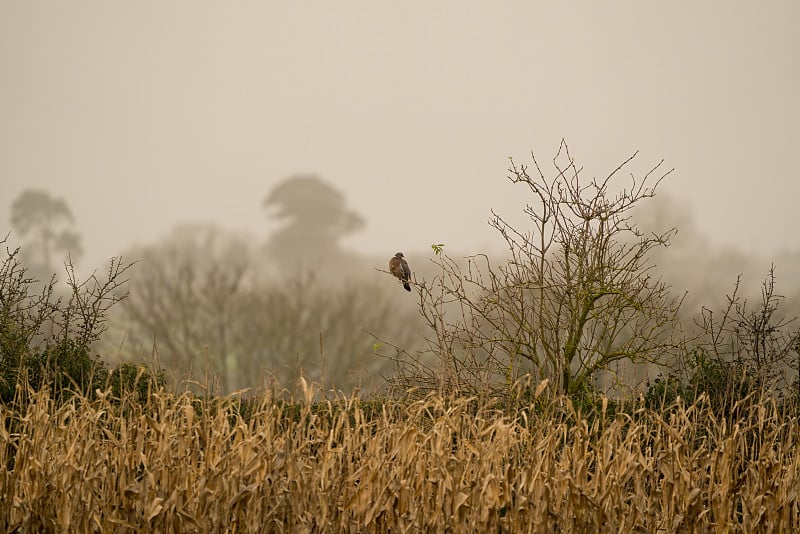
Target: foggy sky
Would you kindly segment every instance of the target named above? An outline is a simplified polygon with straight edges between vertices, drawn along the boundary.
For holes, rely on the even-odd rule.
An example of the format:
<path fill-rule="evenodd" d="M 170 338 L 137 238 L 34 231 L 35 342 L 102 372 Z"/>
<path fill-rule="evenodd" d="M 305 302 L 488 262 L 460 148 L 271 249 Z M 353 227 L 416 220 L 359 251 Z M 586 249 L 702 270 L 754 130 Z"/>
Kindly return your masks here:
<path fill-rule="evenodd" d="M 366 219 L 368 228 L 347 241 L 350 247 L 370 254 L 422 250 L 435 241 L 466 252 L 500 245 L 487 223 L 490 207 L 505 214 L 518 212 L 524 199 L 505 179 L 509 155 L 526 164 L 531 150 L 548 163 L 564 137 L 589 175 L 604 175 L 638 148 L 641 152 L 634 170 L 644 171 L 663 157 L 676 171 L 663 190 L 693 210 L 698 229 L 718 243 L 768 255 L 799 245 L 795 228 L 800 187 L 795 156 L 800 146 L 799 2 L 695 2 L 673 3 L 609 2 L 207 2 L 0 2 L 0 229 L 8 227 L 10 202 L 25 188 L 43 188 L 65 199 L 75 213 L 89 264 L 97 264 L 133 244 L 152 242 L 180 222 L 208 222 L 266 239 L 270 227 L 259 205 L 271 187 L 293 173 L 316 173 L 342 190 L 352 208 Z"/>

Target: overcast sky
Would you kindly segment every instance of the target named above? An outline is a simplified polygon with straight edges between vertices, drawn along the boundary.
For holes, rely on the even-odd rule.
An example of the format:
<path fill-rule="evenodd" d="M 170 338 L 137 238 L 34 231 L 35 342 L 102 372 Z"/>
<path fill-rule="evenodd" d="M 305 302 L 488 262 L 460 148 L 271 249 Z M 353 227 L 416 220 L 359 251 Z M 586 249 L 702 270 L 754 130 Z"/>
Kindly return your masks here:
<path fill-rule="evenodd" d="M 526 163 L 531 150 L 549 162 L 563 137 L 589 175 L 604 175 L 635 150 L 641 150 L 635 170 L 643 171 L 662 158 L 676 171 L 663 190 L 693 209 L 698 228 L 718 243 L 770 255 L 783 248 L 800 248 L 797 230 L 800 177 L 795 159 L 800 151 L 800 2 L 531 2 L 310 2 L 286 1 L 77 2 L 0 0 L 0 228 L 8 227 L 10 202 L 25 188 L 43 188 L 65 199 L 75 214 L 89 263 L 99 263 L 133 244 L 155 241 L 180 222 L 208 222 L 265 238 L 269 228 L 259 204 L 273 185 L 295 172 L 314 172 L 338 186 L 369 225 L 348 243 L 366 253 L 422 250 L 435 241 L 464 252 L 493 247 L 497 240 L 487 223 L 490 207 L 504 213 L 517 212 L 525 199 L 505 179 L 509 156 Z"/>

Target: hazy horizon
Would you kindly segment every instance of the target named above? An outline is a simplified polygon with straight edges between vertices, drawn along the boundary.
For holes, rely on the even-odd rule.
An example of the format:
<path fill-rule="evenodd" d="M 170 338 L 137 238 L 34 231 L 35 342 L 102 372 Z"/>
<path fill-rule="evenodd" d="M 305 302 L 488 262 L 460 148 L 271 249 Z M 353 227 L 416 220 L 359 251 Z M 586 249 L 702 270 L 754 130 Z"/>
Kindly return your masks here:
<path fill-rule="evenodd" d="M 487 223 L 490 209 L 517 215 L 526 199 L 505 178 L 509 156 L 529 164 L 531 150 L 548 165 L 564 137 L 587 175 L 605 175 L 636 150 L 641 150 L 633 169 L 642 173 L 663 158 L 674 171 L 661 190 L 690 211 L 699 232 L 714 244 L 768 257 L 800 247 L 792 228 L 800 183 L 789 157 L 800 141 L 800 78 L 794 62 L 799 43 L 800 4 L 786 1 L 763 4 L 708 2 L 687 8 L 631 2 L 540 5 L 529 3 L 357 3 L 346 4 L 278 2 L 223 4 L 202 1 L 147 4 L 0 3 L 0 175 L 3 184 L 0 220 L 8 231 L 10 203 L 25 189 L 43 189 L 65 200 L 74 213 L 85 251 L 83 265 L 96 266 L 127 248 L 159 240 L 178 224 L 200 221 L 266 239 L 270 227 L 260 203 L 275 184 L 296 173 L 315 173 L 342 191 L 352 209 L 367 221 L 366 229 L 347 239 L 347 245 L 368 255 L 423 250 L 436 241 L 458 251 L 499 250 L 499 241 Z"/>

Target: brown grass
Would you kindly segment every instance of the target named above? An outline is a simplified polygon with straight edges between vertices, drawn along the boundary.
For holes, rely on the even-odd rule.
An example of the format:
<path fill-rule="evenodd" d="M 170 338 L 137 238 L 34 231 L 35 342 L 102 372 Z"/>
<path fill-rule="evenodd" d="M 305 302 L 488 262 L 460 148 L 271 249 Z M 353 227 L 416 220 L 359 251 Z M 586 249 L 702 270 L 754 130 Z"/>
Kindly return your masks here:
<path fill-rule="evenodd" d="M 504 415 L 472 399 L 429 397 L 419 401 L 372 403 L 349 397 L 321 404 L 300 403 L 295 412 L 265 397 L 253 405 L 246 421 L 241 417 L 236 396 L 204 401 L 186 395 L 156 394 L 147 406 L 77 399 L 57 408 L 44 392 L 34 396 L 22 418 L 0 407 L 0 465 L 0 505 L 0 528 L 6 531 L 41 532 L 387 532 L 556 532 L 560 531 L 667 532 L 796 531 L 800 526 L 798 440 L 798 421 L 784 419 L 770 402 L 755 404 L 739 422 L 715 418 L 707 408 L 678 406 L 663 414 L 639 409 L 630 414 L 579 416 L 564 398 Z"/>

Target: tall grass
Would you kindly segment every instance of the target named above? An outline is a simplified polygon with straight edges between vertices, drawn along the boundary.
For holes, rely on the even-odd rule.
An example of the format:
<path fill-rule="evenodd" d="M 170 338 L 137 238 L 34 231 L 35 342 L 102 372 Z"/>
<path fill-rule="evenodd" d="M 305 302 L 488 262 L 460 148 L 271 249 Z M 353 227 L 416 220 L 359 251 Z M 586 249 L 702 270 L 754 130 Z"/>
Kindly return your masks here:
<path fill-rule="evenodd" d="M 286 405 L 264 397 L 243 402 L 235 396 L 212 399 L 158 392 L 145 404 L 118 401 L 102 395 L 92 401 L 76 397 L 57 407 L 45 391 L 33 394 L 23 414 L 0 406 L 0 527 L 4 531 L 41 532 L 366 532 L 374 531 L 523 532 L 586 531 L 665 532 L 795 531 L 800 527 L 798 425 L 766 400 L 753 404 L 738 421 L 724 420 L 702 405 L 685 407 L 679 404 L 659 413 L 640 408 L 612 415 L 603 408 L 585 418 L 565 399 L 538 399 L 535 405 L 504 413 L 470 398 L 430 396 L 416 401 L 369 402 L 344 396 L 332 401 Z"/>

